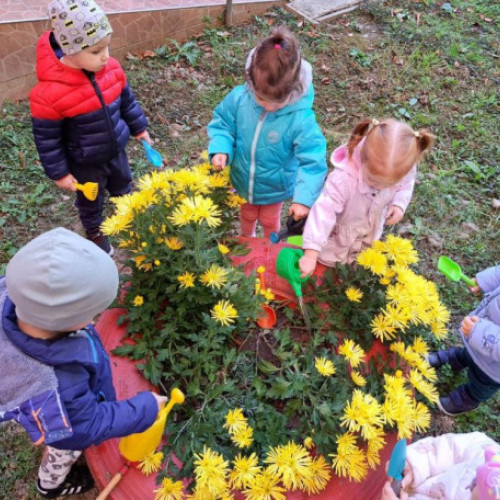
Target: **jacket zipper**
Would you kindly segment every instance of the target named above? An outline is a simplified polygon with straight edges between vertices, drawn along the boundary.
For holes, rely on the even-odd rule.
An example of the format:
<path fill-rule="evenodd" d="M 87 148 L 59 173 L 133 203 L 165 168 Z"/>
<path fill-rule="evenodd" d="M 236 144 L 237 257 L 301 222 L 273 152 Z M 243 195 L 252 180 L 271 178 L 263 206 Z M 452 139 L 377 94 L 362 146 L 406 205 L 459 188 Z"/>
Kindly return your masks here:
<path fill-rule="evenodd" d="M 103 109 L 107 126 L 111 139 L 111 143 L 112 147 L 111 149 L 112 157 L 116 156 L 117 152 L 116 141 L 114 130 L 112 126 L 111 120 L 107 106 L 105 102 L 102 94 L 95 78 L 95 73 L 83 70 L 82 70 L 90 81 Z"/>
<path fill-rule="evenodd" d="M 248 192 L 249 198 L 249 203 L 253 203 L 253 194 L 255 178 L 256 164 L 256 160 L 255 156 L 258 139 L 263 125 L 267 115 L 267 111 L 263 111 L 260 116 L 255 131 L 251 147 L 251 158 L 249 178 Z"/>

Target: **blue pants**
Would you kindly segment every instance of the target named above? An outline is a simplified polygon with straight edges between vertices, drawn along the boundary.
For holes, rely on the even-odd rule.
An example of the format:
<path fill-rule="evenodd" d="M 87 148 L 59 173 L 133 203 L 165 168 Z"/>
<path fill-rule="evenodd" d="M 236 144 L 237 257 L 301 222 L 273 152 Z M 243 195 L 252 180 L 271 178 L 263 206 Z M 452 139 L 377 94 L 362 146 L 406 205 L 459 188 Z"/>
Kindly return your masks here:
<path fill-rule="evenodd" d="M 79 183 L 92 182 L 97 182 L 99 185 L 98 195 L 95 201 L 91 201 L 85 198 L 81 191 L 77 191 L 75 205 L 79 212 L 79 216 L 83 226 L 88 234 L 96 231 L 104 220 L 103 213 L 104 204 L 106 196 L 106 191 L 112 196 L 118 196 L 130 193 L 132 178 L 127 156 L 125 150 L 121 150 L 116 156 L 106 163 L 96 163 L 89 165 L 71 165 L 71 174 L 77 179 Z"/>
<path fill-rule="evenodd" d="M 500 384 L 493 380 L 480 369 L 475 363 L 465 348 L 457 348 L 456 355 L 459 361 L 463 366 L 468 368 L 468 381 L 465 386 L 470 396 L 471 396 L 478 401 L 484 401 L 492 397 L 500 387 Z"/>

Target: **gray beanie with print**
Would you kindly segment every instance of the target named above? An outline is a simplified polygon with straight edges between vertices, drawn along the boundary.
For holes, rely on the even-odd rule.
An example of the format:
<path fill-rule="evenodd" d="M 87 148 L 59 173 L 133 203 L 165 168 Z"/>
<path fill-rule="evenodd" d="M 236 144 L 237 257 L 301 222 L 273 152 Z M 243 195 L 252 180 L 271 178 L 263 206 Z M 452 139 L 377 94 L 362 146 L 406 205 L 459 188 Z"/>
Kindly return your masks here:
<path fill-rule="evenodd" d="M 6 278 L 7 294 L 15 305 L 17 317 L 29 324 L 50 331 L 64 331 L 83 322 L 89 322 L 99 313 L 106 309 L 117 296 L 119 280 L 117 267 L 111 257 L 92 242 L 67 229 L 60 227 L 41 234 L 19 250 L 9 262 L 6 269 Z"/>
<path fill-rule="evenodd" d="M 96 44 L 112 33 L 112 28 L 103 10 L 96 4 L 94 0 L 52 0 L 48 7 L 49 16 L 53 32 L 57 42 L 65 55 L 72 55 Z"/>

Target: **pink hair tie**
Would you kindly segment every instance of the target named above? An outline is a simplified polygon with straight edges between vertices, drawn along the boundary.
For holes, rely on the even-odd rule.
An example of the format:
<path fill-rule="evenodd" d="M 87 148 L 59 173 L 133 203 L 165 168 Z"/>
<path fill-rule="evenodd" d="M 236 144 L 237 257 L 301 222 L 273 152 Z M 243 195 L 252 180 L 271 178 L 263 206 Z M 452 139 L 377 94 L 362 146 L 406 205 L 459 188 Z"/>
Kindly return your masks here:
<path fill-rule="evenodd" d="M 275 44 L 274 47 L 276 50 L 280 50 L 282 48 L 280 44 Z"/>

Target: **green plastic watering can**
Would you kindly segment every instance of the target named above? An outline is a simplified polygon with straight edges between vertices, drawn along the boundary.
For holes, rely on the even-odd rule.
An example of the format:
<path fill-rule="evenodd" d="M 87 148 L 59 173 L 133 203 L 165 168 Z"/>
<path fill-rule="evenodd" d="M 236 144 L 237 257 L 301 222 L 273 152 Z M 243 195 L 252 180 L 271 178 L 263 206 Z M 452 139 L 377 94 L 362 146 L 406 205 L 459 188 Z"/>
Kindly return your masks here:
<path fill-rule="evenodd" d="M 299 260 L 304 254 L 303 250 L 299 249 L 286 247 L 286 248 L 281 249 L 277 256 L 276 265 L 277 274 L 287 280 L 290 284 L 294 292 L 297 297 L 302 297 L 302 283 L 306 282 L 309 278 L 309 275 L 301 279 L 301 271 L 299 265 Z"/>
<path fill-rule="evenodd" d="M 438 270 L 442 273 L 448 278 L 452 281 L 457 282 L 461 280 L 471 287 L 477 286 L 477 284 L 474 280 L 463 274 L 461 269 L 459 265 L 455 262 L 449 258 L 445 256 L 440 256 L 438 263 Z"/>

